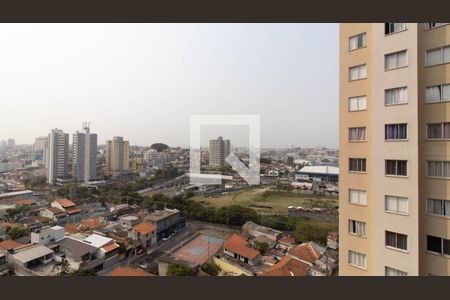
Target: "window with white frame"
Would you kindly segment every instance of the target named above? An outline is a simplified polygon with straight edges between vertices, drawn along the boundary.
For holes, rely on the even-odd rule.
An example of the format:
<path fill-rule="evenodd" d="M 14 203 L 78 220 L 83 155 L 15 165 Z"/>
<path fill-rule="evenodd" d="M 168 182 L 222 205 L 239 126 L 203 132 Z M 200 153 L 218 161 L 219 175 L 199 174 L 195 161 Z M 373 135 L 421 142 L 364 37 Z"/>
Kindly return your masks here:
<path fill-rule="evenodd" d="M 349 158 L 349 171 L 354 172 L 366 172 L 366 159 L 364 158 Z"/>
<path fill-rule="evenodd" d="M 407 138 L 407 124 L 405 123 L 400 123 L 398 124 L 385 124 L 385 140 L 406 140 Z"/>
<path fill-rule="evenodd" d="M 450 23 L 425 23 L 424 26 L 425 24 L 425 28 L 426 30 L 442 26 L 449 24 Z"/>
<path fill-rule="evenodd" d="M 365 268 L 367 267 L 367 262 L 366 255 L 361 253 L 350 250 L 349 249 L 348 256 L 348 263 L 351 265 L 366 269 Z"/>
<path fill-rule="evenodd" d="M 426 88 L 425 101 L 427 103 L 432 103 L 448 101 L 450 100 L 450 84 L 444 84 L 442 85 L 430 86 Z"/>
<path fill-rule="evenodd" d="M 366 141 L 367 139 L 367 132 L 366 127 L 351 127 L 353 128 L 349 128 L 349 141 Z"/>
<path fill-rule="evenodd" d="M 387 89 L 385 91 L 385 105 L 390 105 L 403 104 L 407 103 L 407 87 L 401 87 L 397 88 Z"/>
<path fill-rule="evenodd" d="M 407 29 L 407 23 L 385 23 L 385 33 L 386 35 L 398 32 L 403 31 Z"/>
<path fill-rule="evenodd" d="M 365 47 L 366 45 L 366 33 L 363 33 L 356 35 L 349 38 L 349 51 L 354 50 Z"/>
<path fill-rule="evenodd" d="M 366 205 L 367 203 L 367 192 L 363 190 L 349 189 L 349 203 L 362 205 Z"/>
<path fill-rule="evenodd" d="M 350 81 L 354 80 L 363 79 L 367 77 L 367 68 L 366 64 L 361 64 L 363 65 L 354 66 L 349 68 L 349 79 Z"/>
<path fill-rule="evenodd" d="M 366 237 L 366 223 L 364 222 L 353 220 L 350 219 L 349 222 L 349 227 L 348 229 L 350 234 L 352 234 L 361 237 Z"/>
<path fill-rule="evenodd" d="M 349 100 L 349 111 L 357 111 L 366 110 L 367 108 L 367 97 L 365 96 L 358 96 L 356 97 L 350 97 Z"/>
<path fill-rule="evenodd" d="M 450 178 L 450 161 L 427 161 L 427 176 L 431 177 Z"/>
<path fill-rule="evenodd" d="M 391 53 L 385 55 L 385 70 L 390 70 L 402 67 L 407 66 L 407 52 L 406 50 L 402 50 L 397 52 Z"/>
<path fill-rule="evenodd" d="M 388 212 L 403 214 L 408 214 L 408 198 L 395 196 L 386 195 L 385 198 L 385 211 Z"/>
<path fill-rule="evenodd" d="M 428 198 L 427 201 L 427 213 L 433 215 L 441 216 L 450 217 L 450 200 L 432 199 Z"/>
<path fill-rule="evenodd" d="M 388 247 L 404 250 L 408 250 L 407 239 L 407 235 L 399 233 L 389 231 L 385 231 L 385 245 Z"/>
<path fill-rule="evenodd" d="M 427 250 L 433 252 L 434 252 L 439 254 L 450 255 L 450 240 L 449 240 L 439 237 L 428 235 L 427 236 Z"/>
<path fill-rule="evenodd" d="M 385 175 L 396 176 L 407 176 L 407 160 L 386 160 L 385 163 Z"/>
<path fill-rule="evenodd" d="M 427 124 L 427 139 L 450 140 L 450 123 L 434 123 L 432 124 Z"/>
<path fill-rule="evenodd" d="M 426 51 L 426 66 L 430 66 L 437 65 L 450 62 L 450 45 Z"/>
<path fill-rule="evenodd" d="M 400 270 L 385 266 L 385 276 L 407 276 L 407 272 L 401 271 Z"/>

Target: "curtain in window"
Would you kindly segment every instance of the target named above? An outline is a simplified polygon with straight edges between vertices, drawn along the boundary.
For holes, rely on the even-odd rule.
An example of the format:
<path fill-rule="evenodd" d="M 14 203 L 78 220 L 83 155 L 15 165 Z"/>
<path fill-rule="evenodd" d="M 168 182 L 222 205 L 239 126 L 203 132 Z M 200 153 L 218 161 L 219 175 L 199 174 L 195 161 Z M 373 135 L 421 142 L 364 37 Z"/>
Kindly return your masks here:
<path fill-rule="evenodd" d="M 449 200 L 445 200 L 443 201 L 444 203 L 444 215 L 446 216 L 450 216 L 450 202 Z"/>
<path fill-rule="evenodd" d="M 406 66 L 407 62 L 407 53 L 406 51 L 402 51 L 397 53 L 397 67 L 399 67 Z"/>
<path fill-rule="evenodd" d="M 442 88 L 442 95 L 441 99 L 444 100 L 450 100 L 450 84 L 446 84 L 448 85 L 443 85 Z"/>
<path fill-rule="evenodd" d="M 349 76 L 350 80 L 354 80 L 358 79 L 358 67 L 353 67 L 349 69 Z"/>
<path fill-rule="evenodd" d="M 396 247 L 396 235 L 395 233 L 386 231 L 386 244 L 387 246 Z"/>
<path fill-rule="evenodd" d="M 428 124 L 427 127 L 427 137 L 431 139 L 439 139 L 443 137 L 442 132 L 442 124 L 440 123 L 438 124 Z"/>
<path fill-rule="evenodd" d="M 405 88 L 398 88 L 400 89 L 396 89 L 396 93 L 397 103 L 406 103 L 407 101 L 407 89 Z"/>
<path fill-rule="evenodd" d="M 439 102 L 441 99 L 441 87 L 439 86 L 434 86 L 430 87 L 427 87 L 426 90 L 426 102 L 430 103 L 433 102 Z M 449 95 L 450 97 L 450 94 Z"/>
<path fill-rule="evenodd" d="M 396 68 L 397 65 L 396 60 L 396 55 L 394 52 L 393 54 L 389 54 L 385 56 L 385 69 L 387 70 L 391 69 Z"/>
<path fill-rule="evenodd" d="M 352 203 L 357 203 L 360 201 L 358 200 L 359 192 L 356 190 L 351 190 L 353 189 L 349 190 L 349 202 Z"/>
<path fill-rule="evenodd" d="M 450 139 L 450 123 L 444 123 L 443 125 L 444 133 L 443 135 L 444 139 Z"/>
<path fill-rule="evenodd" d="M 440 215 L 444 215 L 444 208 L 442 200 L 430 199 L 428 199 L 427 202 L 427 209 L 428 213 L 433 214 Z"/>
<path fill-rule="evenodd" d="M 366 97 L 364 96 L 360 97 L 358 97 L 358 109 L 361 110 L 365 110 L 366 108 Z M 450 94 L 450 84 L 449 86 L 449 96 Z"/>
<path fill-rule="evenodd" d="M 407 139 L 407 124 L 399 124 L 399 139 Z"/>
<path fill-rule="evenodd" d="M 450 162 L 445 161 L 444 163 L 443 161 L 443 177 L 450 177 Z"/>
<path fill-rule="evenodd" d="M 396 161 L 397 168 L 397 172 L 396 175 L 407 176 L 407 161 L 402 160 L 400 161 Z M 450 163 L 449 166 L 450 168 Z"/>
<path fill-rule="evenodd" d="M 402 250 L 407 250 L 407 236 L 402 234 L 396 234 L 397 236 L 397 248 L 404 249 Z"/>
<path fill-rule="evenodd" d="M 450 47 L 444 47 L 443 50 L 443 59 L 444 63 L 450 62 Z"/>
<path fill-rule="evenodd" d="M 360 66 L 359 67 L 359 78 L 366 78 L 367 76 L 367 69 L 366 65 L 362 65 Z"/>
<path fill-rule="evenodd" d="M 385 275 L 388 276 L 407 276 L 407 273 L 399 270 L 388 267 L 386 267 L 385 270 Z"/>
<path fill-rule="evenodd" d="M 358 195 L 359 197 L 359 203 L 362 204 L 366 204 L 367 202 L 367 193 L 364 191 L 359 191 Z M 450 213 L 450 210 L 449 211 Z"/>
<path fill-rule="evenodd" d="M 349 98 L 349 110 L 352 111 L 357 111 L 358 109 L 358 99 L 356 98 Z"/>
<path fill-rule="evenodd" d="M 386 160 L 386 174 L 389 175 L 396 175 L 397 172 L 396 161 L 390 160 Z"/>
<path fill-rule="evenodd" d="M 388 211 L 397 211 L 397 204 L 396 197 L 390 196 L 386 196 L 386 201 L 385 205 L 386 205 L 385 209 Z"/>
<path fill-rule="evenodd" d="M 350 37 L 349 40 L 349 48 L 350 50 L 354 50 L 354 49 L 358 48 L 358 36 L 353 36 L 355 37 Z"/>
<path fill-rule="evenodd" d="M 385 93 L 385 103 L 386 105 L 390 105 L 395 103 L 394 100 L 394 90 L 386 90 Z"/>
<path fill-rule="evenodd" d="M 427 51 L 426 58 L 426 62 L 428 66 L 442 63 L 442 56 L 441 49 L 437 49 L 433 50 Z"/>
<path fill-rule="evenodd" d="M 358 136 L 358 140 L 364 141 L 365 139 L 366 141 L 366 128 L 364 127 L 360 128 L 357 128 Z"/>
<path fill-rule="evenodd" d="M 366 33 L 362 33 L 364 34 L 360 34 L 358 37 L 359 48 L 360 47 L 364 47 L 366 44 Z"/>
<path fill-rule="evenodd" d="M 408 213 L 408 199 L 403 197 L 398 197 L 398 211 L 404 213 Z"/>

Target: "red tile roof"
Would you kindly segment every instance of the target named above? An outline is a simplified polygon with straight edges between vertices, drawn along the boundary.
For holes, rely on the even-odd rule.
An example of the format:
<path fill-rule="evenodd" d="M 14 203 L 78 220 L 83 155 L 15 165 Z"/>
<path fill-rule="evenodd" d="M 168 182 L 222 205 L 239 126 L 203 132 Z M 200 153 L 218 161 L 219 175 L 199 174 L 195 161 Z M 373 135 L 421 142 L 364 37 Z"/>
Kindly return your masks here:
<path fill-rule="evenodd" d="M 152 224 L 148 222 L 145 222 L 138 224 L 133 227 L 133 229 L 140 233 L 144 235 L 149 234 L 155 231 L 156 229 L 155 225 Z"/>
<path fill-rule="evenodd" d="M 82 212 L 81 211 L 81 209 L 77 207 L 70 207 L 72 208 L 67 208 L 66 211 L 66 213 L 70 214 L 74 214 Z"/>
<path fill-rule="evenodd" d="M 109 276 L 155 276 L 155 275 L 148 273 L 141 269 L 126 267 L 118 267 L 113 270 L 113 271 L 109 273 Z"/>
<path fill-rule="evenodd" d="M 120 247 L 119 246 L 119 245 L 115 243 L 110 243 L 112 244 L 109 244 L 105 246 L 102 247 L 105 251 L 107 253 L 112 251 Z"/>
<path fill-rule="evenodd" d="M 16 225 L 11 223 L 5 222 L 0 222 L 0 228 L 16 227 L 19 227 Z"/>
<path fill-rule="evenodd" d="M 59 199 L 55 201 L 59 203 L 59 205 L 60 203 L 62 207 L 66 208 L 71 207 L 76 205 L 75 203 L 70 200 L 66 198 L 62 198 L 64 199 Z"/>
<path fill-rule="evenodd" d="M 288 256 L 284 256 L 282 259 L 262 274 L 262 276 L 306 276 L 308 271 L 310 267 L 308 264 Z"/>
<path fill-rule="evenodd" d="M 24 244 L 19 243 L 13 240 L 5 240 L 1 242 L 0 243 L 0 248 L 8 251 L 9 250 L 21 247 L 22 246 L 24 246 Z"/>
<path fill-rule="evenodd" d="M 256 258 L 259 254 L 259 252 L 249 247 L 246 238 L 238 234 L 234 233 L 226 242 L 225 240 L 224 247 L 225 249 L 244 257 L 249 258 L 247 259 L 252 259 Z"/>
<path fill-rule="evenodd" d="M 286 244 L 295 244 L 295 238 L 290 236 L 284 236 L 278 241 Z"/>
<path fill-rule="evenodd" d="M 66 213 L 62 210 L 58 208 L 54 207 L 47 207 L 49 208 L 45 208 L 52 213 L 57 216 L 60 215 L 65 215 Z"/>
<path fill-rule="evenodd" d="M 312 263 L 321 257 L 321 256 L 320 252 L 309 243 L 302 243 L 302 244 L 289 250 L 288 254 L 301 260 L 311 263 Z"/>

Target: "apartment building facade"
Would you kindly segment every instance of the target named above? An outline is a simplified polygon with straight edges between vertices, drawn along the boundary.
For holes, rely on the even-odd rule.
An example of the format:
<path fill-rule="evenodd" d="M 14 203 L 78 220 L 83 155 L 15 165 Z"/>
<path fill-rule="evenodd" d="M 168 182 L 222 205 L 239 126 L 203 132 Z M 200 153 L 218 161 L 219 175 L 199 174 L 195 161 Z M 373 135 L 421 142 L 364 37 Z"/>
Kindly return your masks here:
<path fill-rule="evenodd" d="M 125 172 L 129 170 L 129 142 L 123 140 L 123 137 L 115 136 L 117 137 L 113 137 L 113 140 L 107 140 L 105 148 L 106 166 L 106 172 L 112 174 L 119 174 Z"/>
<path fill-rule="evenodd" d="M 225 160 L 230 154 L 230 141 L 228 140 L 224 140 L 221 136 L 216 139 L 212 140 L 209 141 L 209 165 L 214 166 L 222 166 L 225 164 Z"/>
<path fill-rule="evenodd" d="M 97 134 L 90 132 L 90 128 L 88 123 L 84 123 L 83 128 L 84 132 L 77 132 L 73 134 L 73 148 L 72 175 L 75 180 L 82 182 L 88 182 L 96 179 L 97 171 Z"/>
<path fill-rule="evenodd" d="M 59 129 L 53 129 L 48 136 L 48 151 L 46 151 L 46 158 L 47 178 L 49 184 L 55 184 L 57 178 L 68 178 L 69 168 L 68 164 L 69 162 L 69 134 L 65 133 Z"/>
<path fill-rule="evenodd" d="M 340 275 L 375 275 L 379 276 L 450 275 L 450 151 L 447 143 L 450 139 L 450 28 L 446 23 L 354 23 L 340 25 L 340 219 Z"/>

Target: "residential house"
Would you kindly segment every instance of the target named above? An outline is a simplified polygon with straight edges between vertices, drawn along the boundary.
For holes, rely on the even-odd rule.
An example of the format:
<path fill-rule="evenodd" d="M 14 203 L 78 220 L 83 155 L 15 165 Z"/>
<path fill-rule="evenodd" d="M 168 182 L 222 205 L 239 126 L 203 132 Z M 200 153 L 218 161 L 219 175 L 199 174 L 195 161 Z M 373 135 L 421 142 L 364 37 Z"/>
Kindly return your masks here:
<path fill-rule="evenodd" d="M 68 216 L 68 220 L 66 220 L 70 223 L 77 223 L 81 221 L 81 212 L 82 212 L 81 208 L 77 207 L 75 203 L 68 199 L 64 198 L 65 199 L 60 199 L 56 200 L 51 203 L 51 207 L 59 208 L 60 209 L 66 212 Z"/>
<path fill-rule="evenodd" d="M 151 223 L 147 222 L 143 222 L 134 226 L 133 227 L 129 232 L 129 236 L 132 240 L 133 242 L 134 248 L 138 248 L 140 247 L 145 248 L 149 248 L 151 245 L 156 244 L 157 240 L 157 236 L 156 234 L 157 230 L 156 226 Z"/>
<path fill-rule="evenodd" d="M 224 246 L 224 254 L 246 264 L 253 266 L 259 263 L 261 258 L 260 253 L 256 250 L 250 247 L 249 247 L 247 239 L 241 235 L 234 233 L 229 239 L 225 241 Z"/>
<path fill-rule="evenodd" d="M 286 235 L 284 236 L 278 240 L 277 248 L 281 249 L 283 251 L 288 251 L 297 246 L 297 243 L 295 242 L 295 238 L 289 235 Z"/>
<path fill-rule="evenodd" d="M 31 232 L 31 243 L 36 244 L 48 245 L 49 244 L 59 240 L 66 236 L 65 235 L 64 227 L 58 226 L 54 226 L 52 227 L 48 227 L 37 230 L 35 232 Z"/>
<path fill-rule="evenodd" d="M 275 242 L 282 236 L 282 232 L 271 228 L 262 226 L 255 223 L 251 221 L 247 221 L 242 227 L 242 232 L 243 232 L 250 235 L 254 237 L 263 236 L 268 237 L 266 238 L 270 239 Z"/>
<path fill-rule="evenodd" d="M 143 270 L 138 268 L 126 267 L 119 267 L 121 266 L 117 267 L 107 275 L 112 276 L 156 276 Z"/>
<path fill-rule="evenodd" d="M 281 260 L 276 263 L 262 274 L 262 276 L 307 276 L 309 270 L 311 266 L 305 262 L 301 261 L 289 256 L 284 256 Z"/>
<path fill-rule="evenodd" d="M 180 216 L 180 211 L 176 209 L 167 209 L 154 211 L 143 219 L 145 221 L 150 222 L 156 227 L 157 231 L 157 239 L 158 241 L 164 237 L 169 235 L 175 231 L 179 230 L 185 227 L 185 219 Z"/>
<path fill-rule="evenodd" d="M 55 207 L 48 207 L 43 209 L 39 212 L 41 216 L 52 219 L 55 224 L 62 226 L 68 222 L 68 214 L 63 210 L 59 208 Z"/>

